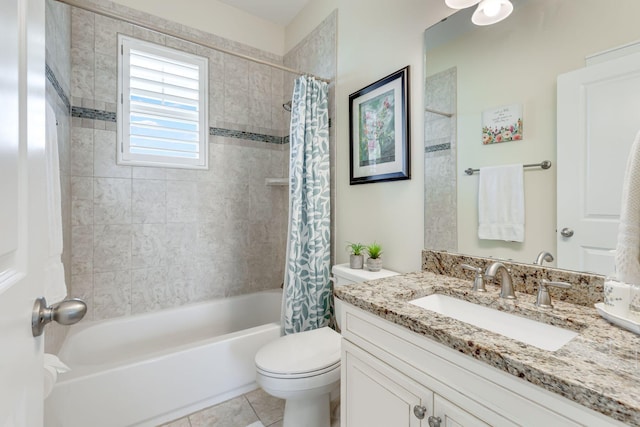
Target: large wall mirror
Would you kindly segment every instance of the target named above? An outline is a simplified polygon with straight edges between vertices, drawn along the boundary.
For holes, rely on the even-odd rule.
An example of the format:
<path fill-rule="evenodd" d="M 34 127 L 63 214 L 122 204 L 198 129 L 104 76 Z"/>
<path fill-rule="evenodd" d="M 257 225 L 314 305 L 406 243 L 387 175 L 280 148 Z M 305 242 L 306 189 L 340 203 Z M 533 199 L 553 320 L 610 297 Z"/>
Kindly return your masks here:
<path fill-rule="evenodd" d="M 635 21 L 640 14 L 640 2 L 636 0 L 605 2 L 597 0 L 512 0 L 515 12 L 505 20 L 491 26 L 479 27 L 471 23 L 472 8 L 461 10 L 425 31 L 425 248 L 446 250 L 473 255 L 493 257 L 531 263 L 540 251 L 548 251 L 558 258 L 558 251 L 566 239 L 557 234 L 566 224 L 558 224 L 557 199 L 559 188 L 571 174 L 582 180 L 588 180 L 583 170 L 565 159 L 559 159 L 557 152 L 564 142 L 559 140 L 557 117 L 558 76 L 573 72 L 640 51 L 634 43 L 640 41 L 640 31 Z M 525 239 L 520 243 L 478 239 L 478 174 L 466 175 L 464 169 L 517 163 L 534 164 L 548 159 L 554 165 L 549 169 L 531 168 L 524 171 L 525 211 Z M 594 216 L 615 226 L 615 217 L 620 210 L 621 186 L 629 146 L 640 127 L 640 100 L 637 108 L 624 117 L 609 117 L 612 139 L 624 141 L 623 146 L 614 149 L 624 154 L 613 160 L 605 151 L 599 156 L 588 154 L 591 170 L 599 172 L 586 185 L 599 191 L 598 201 L 606 206 Z M 482 113 L 502 107 L 514 105 L 522 110 L 523 132 L 520 140 L 490 144 L 482 144 Z M 552 263 L 562 268 L 580 269 L 603 273 L 612 266 L 612 258 L 603 247 L 593 251 L 594 268 L 580 268 L 562 262 L 566 257 Z M 590 114 L 604 120 L 607 111 L 589 110 Z M 583 261 L 591 255 L 584 248 L 576 257 Z"/>

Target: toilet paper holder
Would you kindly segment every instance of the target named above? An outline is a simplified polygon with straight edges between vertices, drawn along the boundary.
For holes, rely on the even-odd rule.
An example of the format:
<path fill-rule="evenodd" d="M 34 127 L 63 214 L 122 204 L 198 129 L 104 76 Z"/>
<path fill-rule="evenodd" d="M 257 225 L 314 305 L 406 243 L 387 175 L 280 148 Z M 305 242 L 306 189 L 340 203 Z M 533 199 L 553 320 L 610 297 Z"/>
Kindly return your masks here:
<path fill-rule="evenodd" d="M 42 335 L 45 325 L 53 321 L 63 325 L 71 325 L 77 323 L 83 318 L 87 311 L 87 306 L 85 302 L 77 298 L 66 300 L 48 307 L 45 297 L 40 297 L 35 300 L 32 313 L 32 331 L 34 338 Z"/>

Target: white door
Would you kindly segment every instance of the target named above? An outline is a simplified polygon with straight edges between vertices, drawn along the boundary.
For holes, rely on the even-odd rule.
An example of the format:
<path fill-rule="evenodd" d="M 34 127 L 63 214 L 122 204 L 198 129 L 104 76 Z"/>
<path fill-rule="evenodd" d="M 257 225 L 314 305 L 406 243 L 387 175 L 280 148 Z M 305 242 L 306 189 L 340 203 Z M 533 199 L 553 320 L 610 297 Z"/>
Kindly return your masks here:
<path fill-rule="evenodd" d="M 44 69 L 44 0 L 0 0 L 0 26 L 2 33 L 0 40 L 0 144 L 0 427 L 37 427 L 43 424 L 43 365 L 42 358 L 43 338 L 33 338 L 31 328 L 31 312 L 35 299 L 43 294 L 43 270 L 46 246 L 42 241 L 46 237 L 44 215 L 45 210 L 44 151 L 45 132 L 44 95 L 45 82 Z"/>
<path fill-rule="evenodd" d="M 636 134 L 640 129 L 640 54 L 633 54 L 598 64 L 558 76 L 557 107 L 557 180 L 557 265 L 561 268 L 607 274 L 613 272 L 614 258 L 610 252 L 616 245 L 621 200 L 622 184 L 629 150 Z"/>

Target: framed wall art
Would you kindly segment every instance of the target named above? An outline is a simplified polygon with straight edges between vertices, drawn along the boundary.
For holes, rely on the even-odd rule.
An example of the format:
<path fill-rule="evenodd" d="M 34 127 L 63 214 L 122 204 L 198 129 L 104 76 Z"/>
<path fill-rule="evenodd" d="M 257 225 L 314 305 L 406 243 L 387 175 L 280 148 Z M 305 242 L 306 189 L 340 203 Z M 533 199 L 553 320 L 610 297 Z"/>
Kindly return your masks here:
<path fill-rule="evenodd" d="M 349 96 L 350 110 L 350 185 L 410 179 L 409 103 L 408 98 L 409 74 L 409 66 L 400 70 L 371 84 Z"/>
<path fill-rule="evenodd" d="M 483 145 L 505 142 L 522 140 L 523 136 L 523 117 L 521 104 L 514 104 L 486 110 L 482 112 L 482 141 Z"/>

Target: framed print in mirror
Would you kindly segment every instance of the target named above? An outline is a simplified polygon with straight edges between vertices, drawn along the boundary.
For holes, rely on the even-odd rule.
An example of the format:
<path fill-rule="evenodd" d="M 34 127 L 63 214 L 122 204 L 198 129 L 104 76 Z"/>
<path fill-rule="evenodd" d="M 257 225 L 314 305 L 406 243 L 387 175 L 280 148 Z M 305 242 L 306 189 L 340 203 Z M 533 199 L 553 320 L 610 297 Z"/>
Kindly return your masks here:
<path fill-rule="evenodd" d="M 408 66 L 350 95 L 350 185 L 377 182 L 410 179 L 409 104 L 408 100 L 409 66 Z"/>

